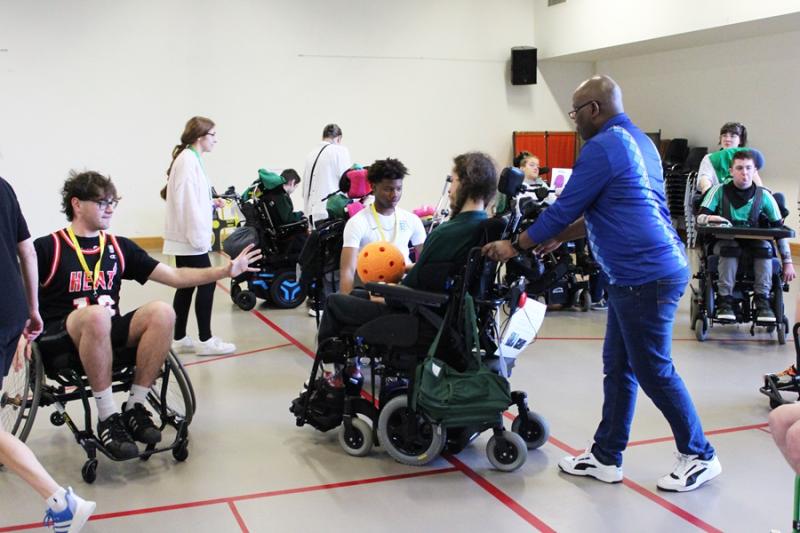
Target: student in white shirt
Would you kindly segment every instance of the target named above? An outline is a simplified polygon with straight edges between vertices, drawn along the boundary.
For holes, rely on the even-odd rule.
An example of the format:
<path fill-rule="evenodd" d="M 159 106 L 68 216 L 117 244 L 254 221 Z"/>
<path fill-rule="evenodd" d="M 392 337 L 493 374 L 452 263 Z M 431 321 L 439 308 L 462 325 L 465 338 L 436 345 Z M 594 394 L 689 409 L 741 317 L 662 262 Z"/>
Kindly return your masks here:
<path fill-rule="evenodd" d="M 369 243 L 377 241 L 390 241 L 404 254 L 407 270 L 412 265 L 409 255 L 409 244 L 415 248 L 416 258 L 421 252 L 426 235 L 422 222 L 416 215 L 397 206 L 402 196 L 403 178 L 408 174 L 404 164 L 396 159 L 388 158 L 384 160 L 378 160 L 369 166 L 367 178 L 373 189 L 374 203 L 362 210 L 347 222 L 344 230 L 340 269 L 340 293 L 349 294 L 354 287 L 358 251 Z"/>
<path fill-rule="evenodd" d="M 341 145 L 342 137 L 342 130 L 337 124 L 328 124 L 323 129 L 322 142 L 307 154 L 302 181 L 303 187 L 304 212 L 314 222 L 328 218 L 325 198 L 339 189 L 339 178 L 351 165 L 350 153 L 346 147 Z"/>
<path fill-rule="evenodd" d="M 214 207 L 222 206 L 223 200 L 212 200 L 210 184 L 203 165 L 202 154 L 212 151 L 217 142 L 214 122 L 207 118 L 197 116 L 188 120 L 181 138 L 181 143 L 173 149 L 172 162 L 168 170 L 168 182 L 166 192 L 166 215 L 163 254 L 175 256 L 177 267 L 206 268 L 212 266 L 208 254 L 212 240 L 212 216 Z M 212 335 L 210 326 L 215 286 L 214 282 L 197 287 L 195 306 L 199 338 L 197 343 L 187 335 L 186 328 L 194 287 L 177 289 L 173 301 L 176 317 L 173 347 L 176 353 L 194 353 L 198 355 L 213 355 L 233 353 L 237 347 Z"/>

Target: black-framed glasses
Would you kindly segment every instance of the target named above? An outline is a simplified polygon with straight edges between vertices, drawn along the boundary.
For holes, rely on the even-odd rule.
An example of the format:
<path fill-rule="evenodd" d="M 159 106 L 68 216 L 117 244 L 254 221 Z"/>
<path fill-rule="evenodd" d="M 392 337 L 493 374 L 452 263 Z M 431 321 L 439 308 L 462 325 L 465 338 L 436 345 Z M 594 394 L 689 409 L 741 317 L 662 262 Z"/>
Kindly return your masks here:
<path fill-rule="evenodd" d="M 101 199 L 99 200 L 90 200 L 98 205 L 101 210 L 106 210 L 110 207 L 115 210 L 119 203 L 119 199 Z"/>
<path fill-rule="evenodd" d="M 570 111 L 568 113 L 569 118 L 573 120 L 575 119 L 578 112 L 584 107 L 596 102 L 595 100 L 590 100 L 574 108 Z"/>

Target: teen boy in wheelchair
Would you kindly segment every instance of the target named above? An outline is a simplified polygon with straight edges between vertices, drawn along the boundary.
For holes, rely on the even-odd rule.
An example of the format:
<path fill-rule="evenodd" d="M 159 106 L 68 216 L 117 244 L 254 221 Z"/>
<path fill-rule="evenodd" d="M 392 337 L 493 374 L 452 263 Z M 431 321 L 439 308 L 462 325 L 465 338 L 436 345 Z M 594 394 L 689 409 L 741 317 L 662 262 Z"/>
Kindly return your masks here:
<path fill-rule="evenodd" d="M 175 318 L 173 307 L 163 302 L 150 302 L 124 315 L 119 310 L 119 295 L 122 279 L 135 280 L 142 284 L 151 279 L 175 288 L 197 286 L 256 270 L 248 265 L 261 258 L 260 252 L 249 247 L 225 266 L 202 268 L 174 268 L 158 262 L 129 239 L 106 233 L 120 198 L 111 179 L 96 172 L 88 171 L 79 174 L 72 172 L 62 188 L 62 209 L 71 223 L 68 227 L 38 239 L 34 243 L 38 258 L 40 312 L 45 324 L 39 345 L 46 366 L 48 359 L 66 352 L 72 354 L 75 366 L 82 365 L 92 389 L 98 413 L 98 437 L 108 452 L 116 459 L 134 458 L 140 453 L 134 440 L 153 445 L 162 439 L 145 406 L 147 393 L 158 375 L 170 348 Z M 111 378 L 114 349 L 136 346 L 136 370 L 129 398 L 120 414 L 112 394 Z"/>
<path fill-rule="evenodd" d="M 753 182 L 755 171 L 754 154 L 749 151 L 740 151 L 734 155 L 730 169 L 732 180 L 727 184 L 714 186 L 703 199 L 697 219 L 698 224 L 730 224 L 734 226 L 758 226 L 760 218 L 765 217 L 769 226 L 779 227 L 783 222 L 779 207 L 770 193 Z M 717 308 L 716 319 L 736 321 L 732 295 L 742 248 L 748 248 L 753 255 L 754 273 L 754 304 L 757 320 L 761 322 L 775 322 L 775 316 L 770 304 L 769 294 L 772 283 L 772 246 L 769 240 L 744 240 L 720 239 L 714 246 L 713 253 L 719 256 L 718 275 L 719 302 Z M 783 281 L 789 283 L 795 276 L 790 250 L 785 240 L 781 240 L 780 253 L 783 265 Z"/>

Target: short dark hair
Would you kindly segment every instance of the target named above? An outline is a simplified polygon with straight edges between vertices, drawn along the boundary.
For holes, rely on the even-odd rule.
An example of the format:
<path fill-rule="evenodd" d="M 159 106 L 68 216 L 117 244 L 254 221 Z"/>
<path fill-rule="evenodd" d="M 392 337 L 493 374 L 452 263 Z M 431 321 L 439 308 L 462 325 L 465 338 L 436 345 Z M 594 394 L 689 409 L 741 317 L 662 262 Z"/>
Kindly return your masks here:
<path fill-rule="evenodd" d="M 733 165 L 733 161 L 737 160 L 751 160 L 755 165 L 756 161 L 756 157 L 753 151 L 747 150 L 738 150 L 733 156 L 731 161 L 731 165 Z"/>
<path fill-rule="evenodd" d="M 293 169 L 289 168 L 284 170 L 280 175 L 283 177 L 287 184 L 294 182 L 299 183 L 301 179 L 298 173 Z"/>
<path fill-rule="evenodd" d="M 384 180 L 402 180 L 408 173 L 407 169 L 403 163 L 397 159 L 389 158 L 382 160 L 377 160 L 368 167 L 367 180 L 372 184 L 376 184 Z"/>
<path fill-rule="evenodd" d="M 63 186 L 62 191 L 62 212 L 66 213 L 67 220 L 72 221 L 74 217 L 74 211 L 71 204 L 71 200 L 73 197 L 83 201 L 98 200 L 110 197 L 116 200 L 119 199 L 116 188 L 111 179 L 95 171 L 86 171 L 79 173 L 75 170 L 71 170 L 68 177 Z"/>
<path fill-rule="evenodd" d="M 522 166 L 528 159 L 533 158 L 539 159 L 538 157 L 530 152 L 526 151 L 522 151 L 518 154 L 517 154 L 513 161 L 514 166 L 518 168 Z"/>
<path fill-rule="evenodd" d="M 333 138 L 337 137 L 342 136 L 342 131 L 340 127 L 336 124 L 331 123 L 325 126 L 323 130 L 322 137 L 323 139 L 328 138 Z"/>
<path fill-rule="evenodd" d="M 497 184 L 497 172 L 495 163 L 489 155 L 479 152 L 468 152 L 454 158 L 454 170 L 459 178 L 459 186 L 452 215 L 458 214 L 468 199 L 482 200 L 486 206 L 495 195 Z"/>
<path fill-rule="evenodd" d="M 720 136 L 726 133 L 734 134 L 740 136 L 740 146 L 742 147 L 746 146 L 747 142 L 747 130 L 745 126 L 741 123 L 737 122 L 726 122 L 720 129 Z"/>

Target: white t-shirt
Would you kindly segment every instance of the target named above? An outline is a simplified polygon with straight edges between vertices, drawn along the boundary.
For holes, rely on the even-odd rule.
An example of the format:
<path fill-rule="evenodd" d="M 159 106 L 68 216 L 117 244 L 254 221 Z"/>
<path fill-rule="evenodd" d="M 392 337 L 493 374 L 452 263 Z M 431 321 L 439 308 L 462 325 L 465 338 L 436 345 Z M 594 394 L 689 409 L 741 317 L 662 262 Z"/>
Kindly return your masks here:
<path fill-rule="evenodd" d="M 351 165 L 350 153 L 344 145 L 322 141 L 318 146 L 309 152 L 306 158 L 304 171 L 301 183 L 303 187 L 304 213 L 316 220 L 322 220 L 328 218 L 326 203 L 323 198 L 338 190 L 340 177 Z M 325 150 L 320 151 L 326 145 Z M 313 180 L 311 174 L 313 168 Z M 313 165 L 316 159 L 316 166 Z"/>
<path fill-rule="evenodd" d="M 395 244 L 404 256 L 406 264 L 410 264 L 409 251 L 409 243 L 413 246 L 417 246 L 425 242 L 426 234 L 422 222 L 415 214 L 396 207 L 393 215 L 385 216 L 377 213 L 385 239 Z M 366 207 L 348 221 L 343 232 L 343 247 L 354 248 L 359 250 L 370 243 L 383 240 L 375 220 L 371 207 Z M 395 215 L 397 219 L 397 235 L 395 235 Z"/>

